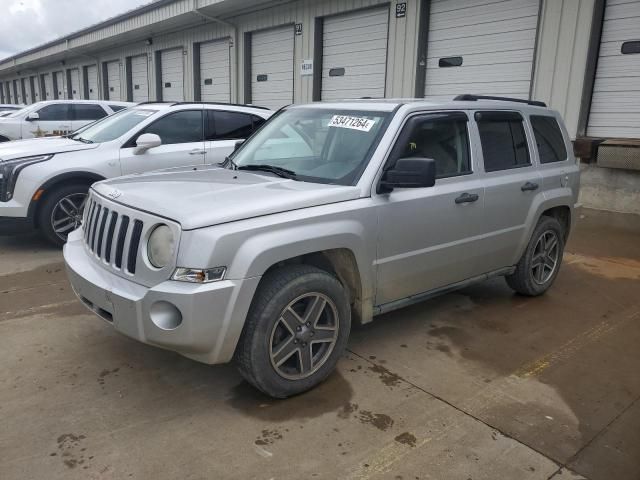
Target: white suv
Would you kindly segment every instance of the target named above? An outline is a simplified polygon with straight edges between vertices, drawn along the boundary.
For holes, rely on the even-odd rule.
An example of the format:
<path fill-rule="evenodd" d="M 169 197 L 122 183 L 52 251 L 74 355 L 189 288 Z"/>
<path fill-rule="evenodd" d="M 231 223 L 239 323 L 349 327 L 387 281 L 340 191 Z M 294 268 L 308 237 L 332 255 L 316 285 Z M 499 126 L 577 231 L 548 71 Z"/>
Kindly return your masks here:
<path fill-rule="evenodd" d="M 54 244 L 61 245 L 66 241 L 67 234 L 80 225 L 87 192 L 91 184 L 103 179 L 173 167 L 202 165 L 222 162 L 234 149 L 238 141 L 247 138 L 274 113 L 265 108 L 225 104 L 179 103 L 146 103 L 117 113 L 64 138 L 33 139 L 0 144 L 0 234 L 14 233 L 18 230 L 37 228 Z"/>
<path fill-rule="evenodd" d="M 109 101 L 56 100 L 38 102 L 11 113 L 0 119 L 0 142 L 38 137 L 60 136 L 68 134 L 90 123 L 103 118 L 125 108 L 135 105 L 134 103 Z"/>

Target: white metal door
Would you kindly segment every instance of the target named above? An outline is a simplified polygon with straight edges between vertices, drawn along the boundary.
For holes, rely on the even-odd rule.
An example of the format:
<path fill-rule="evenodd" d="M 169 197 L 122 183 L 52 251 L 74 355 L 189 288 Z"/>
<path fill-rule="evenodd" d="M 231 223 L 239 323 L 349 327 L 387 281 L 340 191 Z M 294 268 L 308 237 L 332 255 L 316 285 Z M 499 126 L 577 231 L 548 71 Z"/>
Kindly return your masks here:
<path fill-rule="evenodd" d="M 82 94 L 80 78 L 80 74 L 78 69 L 74 69 L 70 71 L 71 85 L 71 93 L 73 99 L 82 99 Z"/>
<path fill-rule="evenodd" d="M 205 43 L 200 45 L 200 88 L 202 101 L 219 102 L 231 102 L 230 63 L 230 51 L 229 40 L 224 40 Z"/>
<path fill-rule="evenodd" d="M 587 131 L 587 135 L 597 137 L 613 137 L 640 138 L 640 0 L 609 0 L 606 5 L 602 34 Z"/>
<path fill-rule="evenodd" d="M 107 68 L 107 77 L 108 99 L 114 101 L 121 101 L 121 86 L 120 61 L 113 61 L 106 64 Z"/>
<path fill-rule="evenodd" d="M 52 100 L 54 99 L 54 95 L 52 75 L 48 73 L 44 75 L 44 80 L 45 92 L 44 92 L 42 100 Z"/>
<path fill-rule="evenodd" d="M 67 99 L 66 84 L 63 72 L 59 71 L 60 72 L 54 72 L 55 77 L 56 81 L 57 93 L 57 97 L 55 98 L 62 99 Z"/>
<path fill-rule="evenodd" d="M 268 107 L 275 110 L 285 105 L 293 103 L 294 92 L 293 88 L 294 70 L 294 29 L 292 25 L 253 33 L 251 44 L 251 104 Z"/>
<path fill-rule="evenodd" d="M 20 79 L 17 79 L 13 81 L 13 86 L 17 101 L 16 103 L 19 104 L 23 104 L 24 102 L 21 86 Z"/>
<path fill-rule="evenodd" d="M 132 96 L 133 101 L 138 103 L 149 101 L 148 67 L 148 62 L 147 55 L 139 55 L 131 58 L 131 74 Z"/>
<path fill-rule="evenodd" d="M 322 85 L 321 100 L 332 100 L 364 97 L 381 98 L 385 97 L 389 10 L 385 7 L 329 17 L 324 21 L 323 30 Z"/>
<path fill-rule="evenodd" d="M 98 71 L 96 65 L 91 65 L 86 68 L 87 81 L 88 93 L 88 98 L 91 100 L 95 100 L 99 99 L 98 76 Z"/>
<path fill-rule="evenodd" d="M 529 98 L 539 10 L 539 0 L 481 0 L 440 0 L 431 2 L 427 51 L 427 62 L 425 88 L 425 97 L 432 99 L 449 99 L 459 94 L 466 93 Z"/>
<path fill-rule="evenodd" d="M 184 101 L 184 76 L 183 51 L 181 47 L 176 49 L 166 50 L 161 52 L 161 65 L 162 101 Z"/>
<path fill-rule="evenodd" d="M 29 104 L 33 103 L 32 96 L 29 87 L 29 78 L 27 77 L 28 78 L 23 78 L 20 80 L 21 84 L 22 92 L 24 92 L 24 103 L 28 105 Z"/>

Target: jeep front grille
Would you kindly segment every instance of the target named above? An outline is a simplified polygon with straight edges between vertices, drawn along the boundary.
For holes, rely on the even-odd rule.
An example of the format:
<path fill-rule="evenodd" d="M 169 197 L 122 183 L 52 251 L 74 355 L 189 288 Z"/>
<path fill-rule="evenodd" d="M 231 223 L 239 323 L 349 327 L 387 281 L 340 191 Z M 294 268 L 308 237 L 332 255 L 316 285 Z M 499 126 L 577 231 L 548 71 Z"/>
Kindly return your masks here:
<path fill-rule="evenodd" d="M 90 252 L 113 268 L 134 275 L 136 271 L 139 246 L 144 225 L 141 220 L 133 218 L 129 215 L 121 214 L 102 203 L 99 199 L 92 197 L 87 207 L 88 211 L 84 227 L 84 242 Z"/>

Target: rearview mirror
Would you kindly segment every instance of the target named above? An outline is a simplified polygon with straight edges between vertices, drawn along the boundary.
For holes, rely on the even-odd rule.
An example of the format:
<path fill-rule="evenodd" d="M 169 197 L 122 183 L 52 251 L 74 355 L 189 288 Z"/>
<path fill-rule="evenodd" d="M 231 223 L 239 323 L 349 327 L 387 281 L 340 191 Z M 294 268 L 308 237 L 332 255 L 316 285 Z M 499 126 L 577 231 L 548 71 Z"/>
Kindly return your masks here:
<path fill-rule="evenodd" d="M 32 112 L 27 115 L 26 120 L 32 122 L 30 121 L 35 121 L 39 120 L 40 117 L 38 113 L 36 112 Z"/>
<path fill-rule="evenodd" d="M 156 134 L 148 133 L 140 135 L 136 141 L 136 146 L 133 153 L 136 155 L 139 155 L 144 153 L 150 149 L 160 146 L 162 143 L 161 138 Z"/>
<path fill-rule="evenodd" d="M 422 188 L 431 187 L 435 185 L 436 176 L 435 161 L 432 159 L 418 157 L 400 158 L 393 167 L 385 172 L 380 183 L 378 193 L 387 193 L 396 188 Z"/>
<path fill-rule="evenodd" d="M 239 147 L 247 140 L 239 140 L 235 142 L 234 148 L 234 152 L 239 149 Z"/>

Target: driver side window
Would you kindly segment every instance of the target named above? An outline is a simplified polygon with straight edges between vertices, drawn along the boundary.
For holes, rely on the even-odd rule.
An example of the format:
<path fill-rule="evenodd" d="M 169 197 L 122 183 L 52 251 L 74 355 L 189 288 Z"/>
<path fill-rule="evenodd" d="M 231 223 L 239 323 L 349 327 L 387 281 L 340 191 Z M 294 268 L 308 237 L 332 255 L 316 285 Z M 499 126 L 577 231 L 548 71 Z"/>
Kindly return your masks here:
<path fill-rule="evenodd" d="M 64 104 L 60 103 L 58 104 L 54 104 L 48 105 L 44 107 L 37 111 L 40 121 L 71 121 L 71 115 L 70 108 L 69 104 Z"/>
<path fill-rule="evenodd" d="M 203 115 L 201 110 L 185 110 L 169 114 L 161 118 L 144 129 L 140 134 L 149 133 L 159 135 L 163 145 L 202 142 L 204 141 Z"/>
<path fill-rule="evenodd" d="M 453 112 L 452 113 L 432 114 L 416 120 L 411 127 L 411 131 L 404 146 L 399 158 L 420 157 L 434 159 L 436 167 L 436 178 L 448 178 L 472 173 L 467 124 L 469 119 L 463 112 Z"/>

